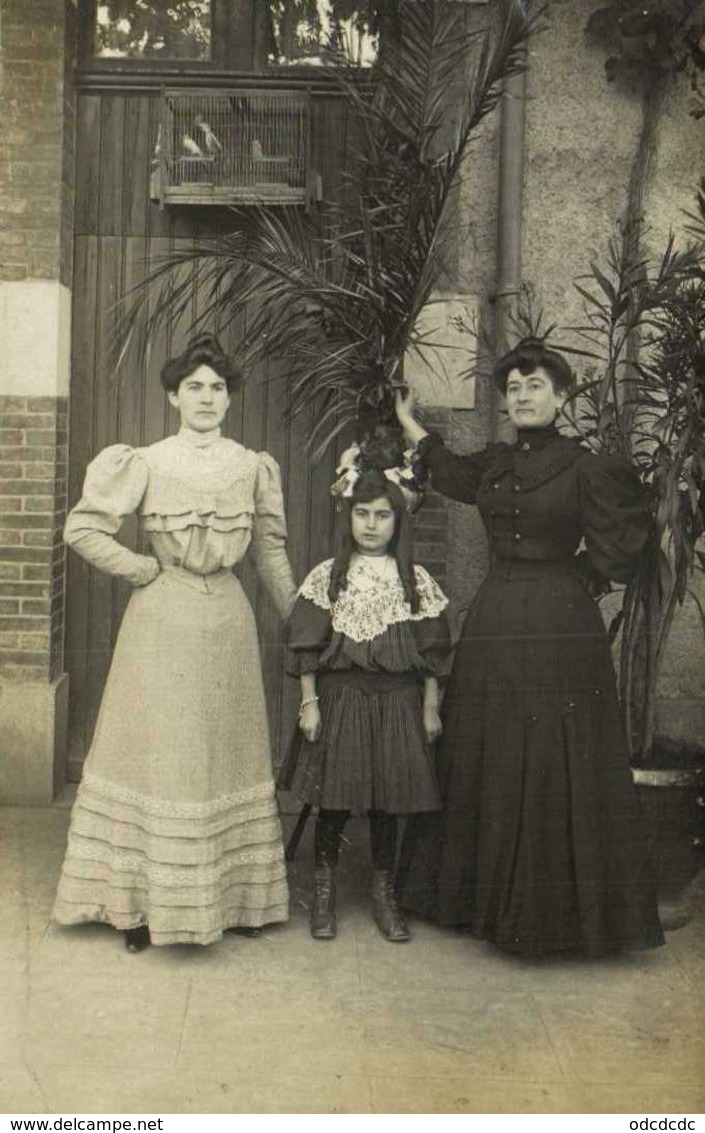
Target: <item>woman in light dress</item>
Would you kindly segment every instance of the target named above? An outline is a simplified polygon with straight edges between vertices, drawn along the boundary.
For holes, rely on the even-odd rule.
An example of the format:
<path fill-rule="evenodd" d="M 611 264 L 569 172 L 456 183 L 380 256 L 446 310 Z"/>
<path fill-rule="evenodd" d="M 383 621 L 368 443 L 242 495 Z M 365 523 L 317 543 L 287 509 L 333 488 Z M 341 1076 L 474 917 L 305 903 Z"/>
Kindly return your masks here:
<path fill-rule="evenodd" d="M 263 925 L 288 919 L 288 891 L 272 768 L 256 626 L 251 608 L 233 569 L 252 548 L 258 573 L 282 617 L 288 616 L 296 594 L 286 551 L 286 529 L 278 466 L 266 452 L 256 453 L 221 435 L 220 427 L 240 375 L 213 335 L 200 335 L 162 369 L 161 381 L 182 422 L 178 433 L 143 449 L 114 444 L 100 453 L 88 467 L 83 495 L 66 520 L 65 541 L 94 567 L 129 580 L 134 587 L 119 634 L 95 732 L 74 809 L 54 913 L 58 923 L 105 922 L 124 932 L 128 950 L 180 942 L 209 945 L 230 929 L 256 933 Z M 135 512 L 152 549 L 148 555 L 133 553 L 115 539 L 125 518 Z"/>

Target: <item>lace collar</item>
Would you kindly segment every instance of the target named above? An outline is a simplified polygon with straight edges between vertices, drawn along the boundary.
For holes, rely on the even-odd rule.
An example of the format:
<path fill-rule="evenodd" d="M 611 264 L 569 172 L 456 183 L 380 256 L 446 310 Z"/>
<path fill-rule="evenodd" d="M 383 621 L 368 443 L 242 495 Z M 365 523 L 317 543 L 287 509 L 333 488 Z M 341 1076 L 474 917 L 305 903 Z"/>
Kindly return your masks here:
<path fill-rule="evenodd" d="M 381 576 L 389 567 L 370 567 L 371 556 L 355 556 L 351 561 L 347 576 L 348 584 L 331 607 L 329 589 L 333 559 L 326 560 L 312 570 L 299 590 L 299 594 L 321 609 L 331 611 L 332 629 L 358 643 L 371 640 L 386 631 L 391 625 L 438 616 L 448 606 L 448 600 L 434 579 L 422 566 L 414 565 L 414 570 L 420 601 L 419 612 L 412 613 L 396 568 L 395 560 L 390 556 L 382 557 L 391 563 L 395 571 L 387 577 Z"/>
<path fill-rule="evenodd" d="M 367 590 L 375 586 L 394 586 L 399 580 L 397 564 L 395 558 L 391 555 L 374 556 L 354 553 L 351 557 L 347 575 L 348 579 L 348 584 L 353 583 L 361 590 Z"/>

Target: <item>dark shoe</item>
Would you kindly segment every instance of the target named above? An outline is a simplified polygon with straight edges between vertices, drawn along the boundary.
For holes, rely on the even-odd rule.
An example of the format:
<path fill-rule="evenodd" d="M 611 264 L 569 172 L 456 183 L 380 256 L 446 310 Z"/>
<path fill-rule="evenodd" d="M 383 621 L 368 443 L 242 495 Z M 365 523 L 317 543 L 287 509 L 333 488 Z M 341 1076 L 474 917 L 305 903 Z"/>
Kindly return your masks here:
<path fill-rule="evenodd" d="M 148 925 L 141 925 L 136 928 L 124 931 L 124 941 L 126 949 L 132 953 L 137 953 L 143 951 L 151 945 L 151 940 Z"/>
<path fill-rule="evenodd" d="M 239 926 L 231 926 L 224 930 L 228 933 L 239 935 L 250 938 L 255 938 L 262 935 L 262 928 L 258 926 Z"/>
<path fill-rule="evenodd" d="M 330 865 L 320 864 L 315 866 L 315 889 L 310 918 L 310 930 L 313 938 L 325 940 L 335 938 L 337 934 L 335 868 Z"/>
<path fill-rule="evenodd" d="M 394 878 L 392 872 L 388 870 L 375 870 L 373 876 L 373 885 L 372 890 L 374 919 L 382 935 L 391 942 L 403 942 L 409 940 L 411 935 L 404 919 L 399 909 L 394 888 Z"/>

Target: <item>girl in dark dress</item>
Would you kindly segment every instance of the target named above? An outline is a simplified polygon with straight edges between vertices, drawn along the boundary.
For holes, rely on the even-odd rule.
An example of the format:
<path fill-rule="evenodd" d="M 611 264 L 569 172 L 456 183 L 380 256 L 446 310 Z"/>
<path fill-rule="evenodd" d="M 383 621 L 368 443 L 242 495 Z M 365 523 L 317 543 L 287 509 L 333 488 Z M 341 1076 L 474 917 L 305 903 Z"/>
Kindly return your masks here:
<path fill-rule="evenodd" d="M 597 955 L 624 948 L 649 948 L 663 943 L 644 834 L 626 753 L 609 644 L 600 613 L 577 568 L 576 552 L 583 539 L 590 569 L 607 579 L 626 583 L 648 536 L 649 514 L 640 481 L 631 467 L 609 454 L 592 454 L 558 432 L 554 424 L 574 381 L 566 360 L 537 340 L 526 340 L 497 363 L 495 377 L 518 435 L 515 445 L 500 443 L 468 456 L 455 455 L 415 420 L 413 394 L 399 398 L 398 415 L 409 442 L 416 445 L 437 492 L 479 508 L 490 542 L 490 568 L 465 621 L 444 700 L 437 769 L 444 813 L 410 824 L 403 849 L 402 904 L 445 925 L 461 926 L 506 950 L 533 956 L 564 951 Z"/>
<path fill-rule="evenodd" d="M 403 493 L 381 473 L 374 470 L 361 475 L 342 514 L 344 538 L 338 555 L 317 565 L 305 579 L 288 624 L 288 643 L 292 656 L 291 672 L 300 677 L 302 698 L 299 725 L 279 778 L 279 786 L 296 792 L 304 802 L 320 807 L 315 830 L 315 893 L 311 914 L 311 933 L 318 940 L 336 936 L 335 873 L 342 830 L 351 811 L 369 812 L 373 868 L 374 919 L 388 941 L 405 941 L 410 935 L 396 903 L 394 884 L 397 838 L 397 815 L 437 810 L 440 804 L 429 746 L 440 732 L 437 676 L 444 671 L 451 643 L 444 611 L 448 601 L 434 580 L 421 566 L 412 566 Z"/>

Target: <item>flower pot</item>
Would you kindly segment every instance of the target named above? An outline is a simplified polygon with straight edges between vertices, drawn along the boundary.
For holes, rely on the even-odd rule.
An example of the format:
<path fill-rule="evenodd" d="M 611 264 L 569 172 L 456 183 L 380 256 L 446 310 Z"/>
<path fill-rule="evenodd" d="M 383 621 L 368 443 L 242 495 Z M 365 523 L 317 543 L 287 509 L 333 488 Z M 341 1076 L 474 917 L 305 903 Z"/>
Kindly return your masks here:
<path fill-rule="evenodd" d="M 650 838 L 651 848 L 656 873 L 659 904 L 665 929 L 678 927 L 688 921 L 686 890 L 705 863 L 705 749 L 677 742 L 664 737 L 657 737 L 647 764 L 635 767 L 633 774 Z"/>

